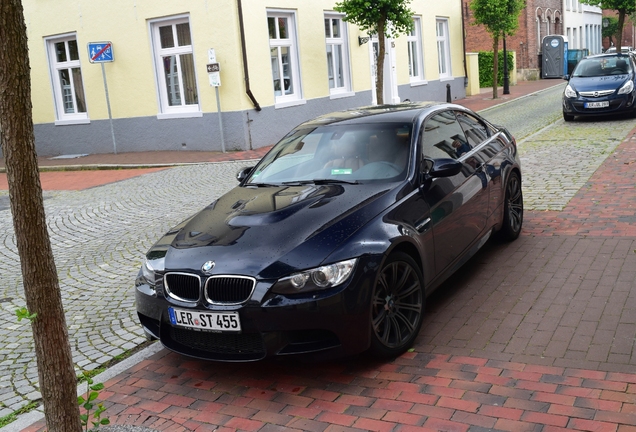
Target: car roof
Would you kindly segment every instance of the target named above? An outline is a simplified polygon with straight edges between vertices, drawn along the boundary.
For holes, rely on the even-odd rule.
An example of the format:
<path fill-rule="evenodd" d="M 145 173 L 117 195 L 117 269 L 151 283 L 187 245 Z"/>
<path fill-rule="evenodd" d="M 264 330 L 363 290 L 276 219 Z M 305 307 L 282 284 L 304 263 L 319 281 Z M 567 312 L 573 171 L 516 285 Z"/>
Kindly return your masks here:
<path fill-rule="evenodd" d="M 605 58 L 620 57 L 629 58 L 631 54 L 627 53 L 619 53 L 615 52 L 613 53 L 609 53 L 597 54 L 584 57 L 585 59 L 592 58 Z"/>
<path fill-rule="evenodd" d="M 445 108 L 449 108 L 465 110 L 465 108 L 459 105 L 439 102 L 408 102 L 398 104 L 388 105 L 368 106 L 325 114 L 305 122 L 298 126 L 299 128 L 304 127 L 314 127 L 328 125 L 337 123 L 342 124 L 350 124 L 376 122 L 386 122 L 390 123 L 411 122 L 418 117 Z"/>

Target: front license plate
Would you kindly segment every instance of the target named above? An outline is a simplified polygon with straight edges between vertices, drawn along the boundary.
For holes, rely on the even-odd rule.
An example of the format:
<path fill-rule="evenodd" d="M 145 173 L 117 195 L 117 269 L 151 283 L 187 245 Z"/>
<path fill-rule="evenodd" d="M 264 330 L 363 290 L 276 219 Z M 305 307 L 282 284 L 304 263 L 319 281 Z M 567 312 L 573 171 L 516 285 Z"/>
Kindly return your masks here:
<path fill-rule="evenodd" d="M 585 108 L 604 108 L 609 107 L 609 101 L 603 101 L 601 102 L 586 102 L 584 105 Z"/>
<path fill-rule="evenodd" d="M 170 321 L 175 326 L 188 328 L 207 331 L 222 332 L 241 332 L 240 320 L 238 312 L 225 312 L 219 313 L 194 310 L 180 309 L 169 307 L 168 309 Z"/>

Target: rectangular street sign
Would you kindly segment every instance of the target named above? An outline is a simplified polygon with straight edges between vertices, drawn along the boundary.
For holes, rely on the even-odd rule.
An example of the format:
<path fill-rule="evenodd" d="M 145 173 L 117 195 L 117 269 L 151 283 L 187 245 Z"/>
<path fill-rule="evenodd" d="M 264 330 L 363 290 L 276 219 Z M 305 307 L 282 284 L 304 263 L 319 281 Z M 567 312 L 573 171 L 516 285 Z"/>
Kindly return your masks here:
<path fill-rule="evenodd" d="M 88 47 L 89 61 L 92 63 L 97 63 L 110 62 L 114 61 L 114 56 L 111 42 L 89 42 Z"/>

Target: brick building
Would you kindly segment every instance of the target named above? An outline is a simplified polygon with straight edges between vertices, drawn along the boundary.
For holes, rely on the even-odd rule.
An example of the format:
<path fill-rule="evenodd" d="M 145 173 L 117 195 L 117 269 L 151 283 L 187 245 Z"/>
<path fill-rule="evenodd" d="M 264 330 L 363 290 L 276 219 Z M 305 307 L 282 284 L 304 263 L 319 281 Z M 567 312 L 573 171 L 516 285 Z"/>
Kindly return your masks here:
<path fill-rule="evenodd" d="M 631 47 L 632 49 L 636 48 L 636 29 L 635 24 L 631 21 L 629 17 L 627 16 L 624 23 L 621 44 L 622 47 Z M 603 17 L 613 17 L 618 18 L 618 12 L 614 10 L 603 9 Z M 608 37 L 604 37 L 602 40 L 603 51 L 610 47 L 610 42 Z M 616 44 L 615 38 L 613 41 L 614 45 Z"/>
<path fill-rule="evenodd" d="M 506 37 L 507 50 L 516 51 L 518 76 L 522 79 L 539 79 L 539 64 L 540 42 L 545 36 L 556 34 L 563 34 L 563 25 L 562 0 L 526 0 L 526 6 L 521 12 L 519 18 L 519 26 L 514 36 Z M 492 51 L 493 45 L 492 38 L 482 25 L 474 25 L 474 18 L 469 5 L 472 0 L 463 0 L 463 9 L 466 37 L 466 52 Z M 500 40 L 499 49 L 503 49 L 503 44 Z"/>

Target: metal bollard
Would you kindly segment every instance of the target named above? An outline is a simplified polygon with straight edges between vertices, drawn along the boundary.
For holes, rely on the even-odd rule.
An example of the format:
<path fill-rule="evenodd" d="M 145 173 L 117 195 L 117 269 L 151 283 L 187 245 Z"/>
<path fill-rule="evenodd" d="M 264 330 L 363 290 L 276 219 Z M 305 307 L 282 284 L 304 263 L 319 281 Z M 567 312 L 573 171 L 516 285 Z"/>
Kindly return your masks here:
<path fill-rule="evenodd" d="M 451 103 L 452 102 L 451 91 L 451 86 L 450 84 L 446 84 L 447 94 L 446 98 L 447 103 Z"/>

